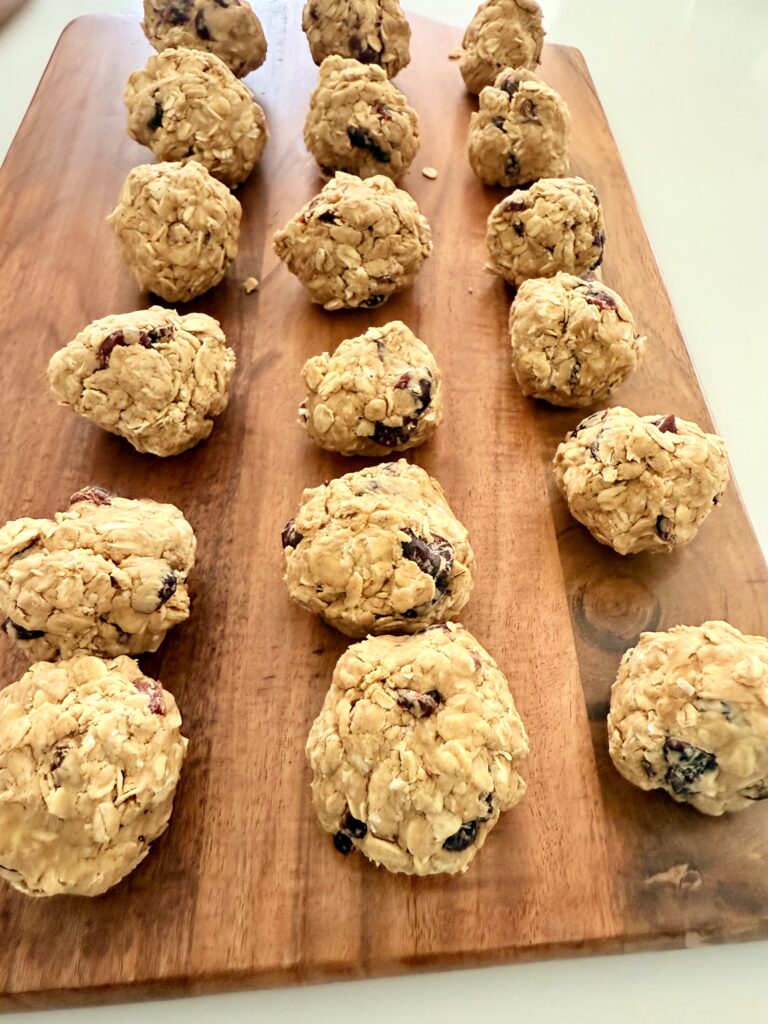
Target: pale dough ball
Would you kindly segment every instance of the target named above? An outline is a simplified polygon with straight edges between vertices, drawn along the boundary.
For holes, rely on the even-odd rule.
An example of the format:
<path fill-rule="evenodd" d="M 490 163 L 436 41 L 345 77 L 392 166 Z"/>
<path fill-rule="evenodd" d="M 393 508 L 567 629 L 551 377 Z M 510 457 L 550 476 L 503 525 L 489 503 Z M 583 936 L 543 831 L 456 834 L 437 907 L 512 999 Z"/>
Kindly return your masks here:
<path fill-rule="evenodd" d="M 213 54 L 191 49 L 172 48 L 150 58 L 146 66 L 133 72 L 129 77 L 124 96 L 128 112 L 128 129 L 133 138 L 150 148 L 158 160 L 187 162 L 194 159 L 205 166 L 213 176 L 232 187 L 246 179 L 261 158 L 268 137 L 264 112 L 247 87 L 234 76 L 225 63 Z"/>
<path fill-rule="evenodd" d="M 0 876 L 22 893 L 37 897 L 66 895 L 97 896 L 121 881 L 149 854 L 150 844 L 167 829 L 187 742 L 180 732 L 181 718 L 174 698 L 126 656 L 109 661 L 87 656 L 51 664 L 43 662 L 33 665 L 22 678 L 0 692 Z"/>
<path fill-rule="evenodd" d="M 513 370 L 523 394 L 548 401 L 553 405 L 578 407 L 592 404 L 604 398 L 634 372 L 645 348 L 646 339 L 638 334 L 631 312 L 621 297 L 600 282 L 586 280 L 560 272 L 555 277 L 531 279 L 520 285 L 510 311 L 510 334 Z"/>
<path fill-rule="evenodd" d="M 469 160 L 475 174 L 484 184 L 512 187 L 530 183 L 540 178 L 561 177 L 569 167 L 570 113 L 563 99 L 533 72 L 523 68 L 508 68 L 500 73 L 493 86 L 484 87 L 480 95 L 478 112 L 472 114 L 469 135 Z"/>
<path fill-rule="evenodd" d="M 106 317 L 90 324 L 51 358 L 48 368 L 48 383 L 57 399 L 106 430 L 126 438 L 137 451 L 163 456 L 177 455 L 210 436 L 215 417 L 225 410 L 228 401 L 229 386 L 235 367 L 235 356 L 216 320 L 199 312 L 180 317 L 175 311 L 156 306 L 148 310 Z"/>
<path fill-rule="evenodd" d="M 627 408 L 616 407 L 593 414 L 579 424 L 558 447 L 554 462 L 555 479 L 574 517 L 588 529 L 595 539 L 623 555 L 647 551 L 669 551 L 692 540 L 728 485 L 729 473 L 726 446 L 719 436 L 706 433 L 693 423 L 671 415 L 640 417 Z"/>
<path fill-rule="evenodd" d="M 319 65 L 327 57 L 334 54 L 355 59 L 362 63 L 381 65 L 389 77 L 393 77 L 409 63 L 410 26 L 398 0 L 309 0 L 303 9 L 302 26 L 308 41 L 313 60 Z"/>
<path fill-rule="evenodd" d="M 356 849 L 388 871 L 419 875 L 466 872 L 503 812 L 518 804 L 527 789 L 517 767 L 528 751 L 527 735 L 504 677 L 493 658 L 463 626 L 449 622 L 412 637 L 379 636 L 351 646 L 339 660 L 322 709 L 310 731 L 306 751 L 313 774 L 312 791 L 320 822 L 342 855 Z"/>
<path fill-rule="evenodd" d="M 478 8 L 464 35 L 460 71 L 469 92 L 478 93 L 486 86 L 492 85 L 500 71 L 506 68 L 535 68 L 540 60 L 545 33 L 542 24 L 542 12 L 536 0 L 486 0 Z"/>
<path fill-rule="evenodd" d="M 263 65 L 267 51 L 267 43 L 260 20 L 246 0 L 144 0 L 144 17 L 142 28 L 151 45 L 159 51 L 174 47 L 187 47 L 213 53 L 221 59 L 238 78 Z"/>
<path fill-rule="evenodd" d="M 417 115 L 400 90 L 389 81 L 383 69 L 376 65 L 365 65 L 356 60 L 330 55 L 322 62 L 318 84 L 310 99 L 310 108 L 304 128 L 304 143 L 317 161 L 323 174 L 330 177 L 337 171 L 352 173 L 364 178 L 379 174 L 398 179 L 412 163 L 419 146 L 419 124 Z"/>
<path fill-rule="evenodd" d="M 274 250 L 308 290 L 313 301 L 329 310 L 378 306 L 393 294 L 410 286 L 432 250 L 431 230 L 415 201 L 408 193 L 397 188 L 389 178 L 379 175 L 365 179 L 340 172 L 274 236 Z"/>
<path fill-rule="evenodd" d="M 239 203 L 225 185 L 215 179 L 201 163 L 193 161 L 187 163 L 161 163 L 136 166 L 129 174 L 122 188 L 118 204 L 107 218 L 115 231 L 122 254 L 141 289 L 155 293 L 169 302 L 186 302 L 206 292 L 222 280 L 229 265 L 237 255 L 242 211 Z"/>
<path fill-rule="evenodd" d="M 442 394 L 441 375 L 431 351 L 403 322 L 393 321 L 379 328 L 370 328 L 364 335 L 342 341 L 332 356 L 328 352 L 308 359 L 301 372 L 309 392 L 299 411 L 299 419 L 310 437 L 323 448 L 343 454 L 381 456 L 419 446 L 432 435 L 442 421 Z"/>
<path fill-rule="evenodd" d="M 179 509 L 169 504 L 121 498 L 97 487 L 87 487 L 73 495 L 67 512 L 57 513 L 53 520 L 22 518 L 0 527 L 0 619 L 7 636 L 16 642 L 31 661 L 57 659 L 85 653 L 113 656 L 157 650 L 169 629 L 189 618 L 188 575 L 195 561 L 196 541 L 193 530 Z"/>
<path fill-rule="evenodd" d="M 282 531 L 285 565 L 284 578 L 292 599 L 340 631 L 354 637 L 392 632 L 415 633 L 434 623 L 452 619 L 467 603 L 473 584 L 472 573 L 474 558 L 466 529 L 455 517 L 439 484 L 423 470 L 402 460 L 366 468 L 304 491 L 298 512 Z"/>
<path fill-rule="evenodd" d="M 636 646 L 625 653 L 612 692 L 608 724 L 610 756 L 623 778 L 645 790 L 662 789 L 676 801 L 688 803 L 704 814 L 715 815 L 744 809 L 768 797 L 768 639 L 744 634 L 726 622 L 712 621 L 699 626 L 678 626 L 666 632 L 643 632 Z"/>
<path fill-rule="evenodd" d="M 489 215 L 487 228 L 488 268 L 516 287 L 529 278 L 550 277 L 560 271 L 581 275 L 597 268 L 602 261 L 605 236 L 602 211 L 595 189 L 580 177 L 568 178 L 542 178 L 526 188 L 518 188 L 498 204 Z"/>

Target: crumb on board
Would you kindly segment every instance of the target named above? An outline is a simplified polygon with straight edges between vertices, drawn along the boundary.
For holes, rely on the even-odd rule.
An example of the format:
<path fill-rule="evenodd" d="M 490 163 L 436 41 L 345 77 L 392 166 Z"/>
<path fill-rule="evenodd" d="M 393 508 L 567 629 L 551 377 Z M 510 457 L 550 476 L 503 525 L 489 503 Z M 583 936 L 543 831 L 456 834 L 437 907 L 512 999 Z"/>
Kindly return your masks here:
<path fill-rule="evenodd" d="M 438 172 L 436 168 L 430 166 L 426 166 L 422 168 L 422 175 L 426 178 L 431 180 L 435 180 L 438 176 Z"/>
<path fill-rule="evenodd" d="M 456 60 L 461 58 L 462 54 L 462 49 L 459 47 L 452 49 L 448 54 L 448 58 L 452 60 Z"/>
<path fill-rule="evenodd" d="M 468 293 L 470 294 L 474 294 L 474 290 L 472 286 L 469 286 L 468 289 Z"/>
<path fill-rule="evenodd" d="M 250 294 L 258 289 L 260 282 L 256 277 L 249 277 L 242 282 L 242 287 L 246 294 Z"/>

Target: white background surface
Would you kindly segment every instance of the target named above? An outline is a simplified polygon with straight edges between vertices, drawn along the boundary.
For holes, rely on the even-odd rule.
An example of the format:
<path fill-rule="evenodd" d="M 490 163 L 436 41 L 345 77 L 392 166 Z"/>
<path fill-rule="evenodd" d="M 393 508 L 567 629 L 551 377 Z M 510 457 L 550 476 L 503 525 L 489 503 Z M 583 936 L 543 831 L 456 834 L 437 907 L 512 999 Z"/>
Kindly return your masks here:
<path fill-rule="evenodd" d="M 584 53 L 624 159 L 652 243 L 716 421 L 729 446 L 733 467 L 764 551 L 768 552 L 768 487 L 765 458 L 768 431 L 768 1 L 757 0 L 541 0 L 549 41 L 578 46 Z M 39 1024 L 126 1024 L 131 1021 L 197 1024 L 215 1017 L 223 1021 L 340 1022 L 442 1022 L 485 1019 L 502 1022 L 591 1024 L 619 1020 L 628 1024 L 702 1020 L 714 1024 L 764 1024 L 768 1019 L 768 989 L 764 982 L 768 942 L 737 946 L 549 963 L 218 997 L 145 1006 L 9 1016 L 5 1020 Z M 62 28 L 72 17 L 91 12 L 139 12 L 139 0 L 33 0 L 0 31 L 0 158 L 5 154 Z M 474 12 L 475 0 L 405 0 L 405 8 L 463 26 Z"/>

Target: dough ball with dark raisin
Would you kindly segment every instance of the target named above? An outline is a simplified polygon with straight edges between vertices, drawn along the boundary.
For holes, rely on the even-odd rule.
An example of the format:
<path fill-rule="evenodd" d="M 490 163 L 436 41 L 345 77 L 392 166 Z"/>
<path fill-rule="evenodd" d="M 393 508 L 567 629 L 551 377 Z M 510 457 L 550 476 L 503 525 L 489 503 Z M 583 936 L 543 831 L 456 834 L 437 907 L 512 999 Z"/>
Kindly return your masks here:
<path fill-rule="evenodd" d="M 304 143 L 317 161 L 323 175 L 330 176 L 339 170 L 366 178 L 380 173 L 396 180 L 409 168 L 417 152 L 419 143 L 419 124 L 417 114 L 397 87 L 389 81 L 383 69 L 376 65 L 365 65 L 356 60 L 331 55 L 322 62 L 318 84 L 310 100 L 310 108 L 304 128 Z"/>
<path fill-rule="evenodd" d="M 467 88 L 471 93 L 480 93 L 485 86 L 491 86 L 502 69 L 522 67 L 533 69 L 539 64 L 545 34 L 542 23 L 542 13 L 538 3 L 533 0 L 485 0 L 478 8 L 464 35 L 460 70 Z"/>
<path fill-rule="evenodd" d="M 709 621 L 700 626 L 679 626 L 665 632 L 643 632 L 636 646 L 625 653 L 612 689 L 608 727 L 610 756 L 623 777 L 643 790 L 662 790 L 678 802 L 687 803 L 709 816 L 747 808 L 768 797 L 768 638 L 745 635 L 725 621 Z"/>
<path fill-rule="evenodd" d="M 379 64 L 389 77 L 393 77 L 410 62 L 410 26 L 398 0 L 308 0 L 303 10 L 302 25 L 308 41 L 313 60 L 319 65 L 330 55 L 354 58 L 364 64 Z"/>

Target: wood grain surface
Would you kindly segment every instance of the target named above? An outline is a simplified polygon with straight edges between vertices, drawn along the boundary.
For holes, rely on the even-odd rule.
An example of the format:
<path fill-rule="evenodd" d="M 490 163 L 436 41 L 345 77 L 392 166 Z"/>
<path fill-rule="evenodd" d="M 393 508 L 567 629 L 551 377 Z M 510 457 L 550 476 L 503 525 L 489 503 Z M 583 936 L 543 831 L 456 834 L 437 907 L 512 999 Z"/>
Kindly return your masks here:
<path fill-rule="evenodd" d="M 618 661 L 641 629 L 725 617 L 745 631 L 768 633 L 768 577 L 735 485 L 691 546 L 672 555 L 624 559 L 593 542 L 570 518 L 553 487 L 548 465 L 559 438 L 584 415 L 533 404 L 520 396 L 510 374 L 506 328 L 510 293 L 484 269 L 484 218 L 502 193 L 479 186 L 466 163 L 466 135 L 472 104 L 448 55 L 460 33 L 414 17 L 413 63 L 397 80 L 422 116 L 422 153 L 405 181 L 434 227 L 435 252 L 411 291 L 368 313 L 328 314 L 310 304 L 303 289 L 271 253 L 271 233 L 320 187 L 300 134 L 316 72 L 299 28 L 299 3 L 261 3 L 270 49 L 266 65 L 248 79 L 268 114 L 271 136 L 264 163 L 238 193 L 245 211 L 240 257 L 221 286 L 193 306 L 220 319 L 239 358 L 232 402 L 207 443 L 172 461 L 143 456 L 52 402 L 43 377 L 50 354 L 93 318 L 148 305 L 121 262 L 105 219 L 127 171 L 150 155 L 127 137 L 121 95 L 127 74 L 150 54 L 135 20 L 84 18 L 67 28 L 0 175 L 1 519 L 50 515 L 86 482 L 179 504 L 198 532 L 200 559 L 193 576 L 192 616 L 143 665 L 177 695 L 191 742 L 171 828 L 129 880 L 101 899 L 29 900 L 5 887 L 0 891 L 0 1004 L 6 1008 L 141 997 L 745 938 L 768 935 L 768 805 L 718 821 L 632 788 L 615 773 L 606 757 L 605 712 Z M 303 360 L 374 324 L 401 317 L 431 346 L 445 373 L 448 415 L 436 438 L 410 456 L 439 479 L 472 536 L 478 563 L 477 586 L 463 619 L 504 668 L 531 736 L 527 799 L 501 821 L 467 875 L 414 879 L 378 871 L 360 856 L 342 858 L 316 824 L 302 748 L 345 640 L 290 603 L 281 580 L 280 532 L 305 487 L 365 464 L 314 449 L 295 423 Z M 626 297 L 651 342 L 642 368 L 615 396 L 640 413 L 673 413 L 711 424 L 612 136 L 582 58 L 575 49 L 547 46 L 542 73 L 566 98 L 574 116 L 574 171 L 596 183 L 604 202 L 608 237 L 603 279 Z M 2 680 L 13 681 L 26 666 L 9 642 L 0 647 Z M 250 274 L 261 278 L 261 290 L 247 297 L 239 285 Z M 421 177 L 424 164 L 439 169 L 436 182 Z"/>

